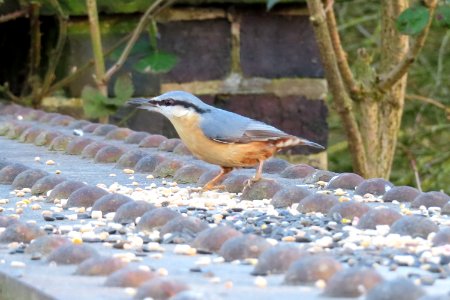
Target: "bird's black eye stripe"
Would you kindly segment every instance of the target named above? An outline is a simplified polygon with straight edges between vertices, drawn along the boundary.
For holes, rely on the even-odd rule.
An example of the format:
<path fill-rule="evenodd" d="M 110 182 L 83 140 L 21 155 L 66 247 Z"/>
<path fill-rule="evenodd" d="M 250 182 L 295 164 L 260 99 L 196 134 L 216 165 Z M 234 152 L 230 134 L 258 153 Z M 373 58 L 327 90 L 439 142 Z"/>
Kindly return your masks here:
<path fill-rule="evenodd" d="M 172 106 L 176 104 L 175 100 L 171 99 L 165 99 L 167 100 L 163 100 L 164 105 L 168 106 Z"/>
<path fill-rule="evenodd" d="M 149 104 L 167 106 L 173 106 L 177 104 L 180 104 L 179 101 L 177 101 L 173 99 L 155 100 L 150 99 L 148 102 Z"/>
<path fill-rule="evenodd" d="M 200 113 L 203 113 L 208 111 L 210 110 L 205 110 L 200 108 L 192 103 L 180 100 L 177 100 L 169 98 L 170 99 L 158 100 L 149 100 L 149 104 L 152 104 L 158 106 L 173 106 L 178 105 L 182 106 L 186 108 L 191 108 Z"/>

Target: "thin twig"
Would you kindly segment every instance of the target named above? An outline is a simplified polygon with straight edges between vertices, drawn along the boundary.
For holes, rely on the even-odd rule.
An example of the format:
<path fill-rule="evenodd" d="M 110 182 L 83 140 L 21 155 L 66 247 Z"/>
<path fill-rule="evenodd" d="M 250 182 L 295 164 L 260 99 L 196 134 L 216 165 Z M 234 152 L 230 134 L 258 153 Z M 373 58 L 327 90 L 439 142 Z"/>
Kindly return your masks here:
<path fill-rule="evenodd" d="M 155 14 L 155 13 L 159 12 L 164 8 L 170 5 L 172 1 L 168 0 L 156 0 L 147 10 L 141 18 L 131 37 L 121 55 L 117 62 L 112 66 L 108 70 L 102 79 L 103 82 L 108 82 L 113 75 L 122 67 L 143 30 L 148 23 Z"/>
<path fill-rule="evenodd" d="M 434 95 L 434 94 L 441 85 L 442 83 L 442 74 L 444 65 L 445 51 L 450 38 L 450 30 L 447 30 L 447 31 L 443 39 L 439 48 L 438 55 L 437 67 L 435 84 L 433 89 L 433 93 L 430 95 Z"/>
<path fill-rule="evenodd" d="M 353 94 L 357 93 L 359 89 L 354 79 L 353 74 L 349 65 L 346 53 L 343 49 L 337 26 L 336 19 L 332 5 L 333 1 L 329 0 L 327 5 L 326 16 L 326 21 L 328 25 L 328 29 L 334 51 L 336 56 L 338 67 L 347 90 L 353 95 Z"/>
<path fill-rule="evenodd" d="M 422 192 L 421 181 L 419 173 L 417 166 L 416 160 L 412 152 L 408 149 L 404 147 L 402 147 L 404 151 L 410 162 L 411 166 L 413 170 L 414 175 L 417 187 L 418 188 L 420 192 Z"/>
<path fill-rule="evenodd" d="M 442 153 L 436 158 L 428 162 L 427 165 L 428 166 L 432 167 L 432 166 L 437 164 L 441 164 L 449 159 L 450 159 L 450 151 L 448 151 L 443 153 Z"/>
<path fill-rule="evenodd" d="M 338 31 L 340 32 L 348 28 L 350 28 L 361 24 L 367 22 L 378 19 L 380 15 L 376 14 L 372 14 L 374 15 L 367 15 L 357 18 L 350 20 L 346 23 L 342 24 L 338 26 Z"/>
<path fill-rule="evenodd" d="M 92 59 L 86 63 L 78 68 L 73 72 L 64 78 L 55 83 L 49 88 L 48 93 L 49 94 L 50 94 L 61 88 L 80 77 L 86 71 L 93 66 L 94 66 L 94 60 Z M 108 56 L 115 50 L 123 44 L 130 38 L 131 34 L 128 34 L 122 38 L 117 42 L 113 46 L 103 53 L 103 57 L 107 57 Z"/>
<path fill-rule="evenodd" d="M 44 79 L 39 97 L 40 99 L 47 95 L 49 91 L 51 84 L 55 78 L 55 71 L 63 51 L 67 35 L 67 30 L 68 18 L 63 11 L 58 1 L 56 0 L 50 0 L 51 5 L 55 8 L 59 26 L 58 39 L 55 47 L 50 53 L 49 63 Z"/>
<path fill-rule="evenodd" d="M 420 192 L 422 192 L 421 181 L 420 177 L 416 163 L 415 159 L 411 160 L 410 162 L 413 169 L 416 182 L 416 184 Z"/>
<path fill-rule="evenodd" d="M 324 10 L 325 12 L 326 13 L 331 10 L 333 10 L 334 0 L 327 0 L 326 6 Z"/>
<path fill-rule="evenodd" d="M 105 65 L 104 63 L 102 46 L 100 29 L 98 17 L 97 3 L 96 0 L 86 0 L 86 4 L 87 8 L 89 21 L 91 42 L 94 59 L 95 65 L 95 79 L 100 91 L 106 96 L 107 91 L 105 85 L 102 81 L 105 76 Z M 100 87 L 103 86 L 103 88 Z"/>
<path fill-rule="evenodd" d="M 423 96 L 414 94 L 406 94 L 405 97 L 406 99 L 415 100 L 421 101 L 426 103 L 431 104 L 441 109 L 443 109 L 450 117 L 450 107 L 448 107 L 444 104 L 440 102 L 437 100 Z"/>
<path fill-rule="evenodd" d="M 134 109 L 124 117 L 122 118 L 121 119 L 117 124 L 117 126 L 125 126 L 127 121 L 136 114 L 137 110 L 138 109 Z"/>
<path fill-rule="evenodd" d="M 336 109 L 340 116 L 343 123 L 352 156 L 352 160 L 353 166 L 356 172 L 366 176 L 368 173 L 366 153 L 363 145 L 362 138 L 353 110 L 352 102 L 346 90 L 339 68 L 329 31 L 327 21 L 321 0 L 307 0 L 308 7 L 310 12 L 310 20 L 313 26 L 320 54 L 325 71 L 325 75 L 331 92 Z"/>
<path fill-rule="evenodd" d="M 31 66 L 32 74 L 36 74 L 40 66 L 41 60 L 41 53 L 42 43 L 39 16 L 40 18 L 40 6 L 37 4 L 32 4 L 32 9 L 30 27 L 32 42 L 32 46 L 34 55 L 32 55 L 30 64 Z"/>
<path fill-rule="evenodd" d="M 437 4 L 437 0 L 431 0 L 428 5 L 429 11 L 429 18 L 427 24 L 420 34 L 416 39 L 413 46 L 409 50 L 401 62 L 397 65 L 388 73 L 380 76 L 379 80 L 378 87 L 381 91 L 385 91 L 389 89 L 401 79 L 406 73 L 409 67 L 416 59 L 424 45 L 430 29 L 434 16 Z"/>
<path fill-rule="evenodd" d="M 49 88 L 48 93 L 49 94 L 50 94 L 61 88 L 65 86 L 74 80 L 75 80 L 81 76 L 94 65 L 95 61 L 92 59 L 86 63 L 78 68 L 73 72 L 64 78 L 55 83 Z M 130 33 L 125 36 L 119 40 L 119 41 L 106 51 L 104 51 L 103 56 L 103 57 L 107 57 L 109 55 L 115 50 L 130 39 L 133 33 Z M 165 6 L 158 10 L 158 12 L 162 9 L 166 7 L 166 4 Z"/>
<path fill-rule="evenodd" d="M 21 17 L 28 16 L 29 10 L 29 8 L 27 7 L 20 10 L 18 10 L 14 12 L 3 15 L 0 16 L 0 23 L 2 23 L 10 21 Z"/>
<path fill-rule="evenodd" d="M 6 82 L 2 85 L 0 85 L 0 92 L 2 92 L 14 102 L 17 103 L 21 103 L 21 98 L 13 94 L 9 88 L 9 84 L 10 83 Z"/>
<path fill-rule="evenodd" d="M 27 75 L 25 82 L 22 86 L 20 94 L 21 98 L 26 98 L 26 96 L 30 91 L 33 95 L 39 85 L 38 81 L 39 79 L 38 70 L 40 66 L 41 56 L 41 36 L 39 16 L 40 4 L 36 3 L 31 3 L 29 8 L 30 18 L 30 30 L 29 65 Z"/>

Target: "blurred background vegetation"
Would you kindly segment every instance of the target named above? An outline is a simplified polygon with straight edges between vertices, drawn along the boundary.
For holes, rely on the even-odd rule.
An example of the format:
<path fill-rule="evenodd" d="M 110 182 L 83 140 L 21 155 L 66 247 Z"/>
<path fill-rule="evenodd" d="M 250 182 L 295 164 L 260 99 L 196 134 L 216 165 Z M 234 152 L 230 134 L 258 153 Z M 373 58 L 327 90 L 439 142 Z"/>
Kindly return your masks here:
<path fill-rule="evenodd" d="M 433 26 L 422 52 L 409 70 L 407 94 L 402 124 L 395 158 L 390 180 L 397 185 L 406 185 L 417 186 L 419 181 L 423 190 L 443 190 L 450 193 L 450 115 L 448 109 L 450 105 L 450 29 L 442 27 Z M 365 48 L 370 55 L 379 47 L 380 33 L 380 3 L 376 1 L 354 0 L 340 0 L 334 5 L 343 46 L 348 53 L 350 62 L 355 62 L 358 49 Z M 328 152 L 329 162 L 329 169 L 338 172 L 352 171 L 351 159 L 341 121 L 334 110 L 330 108 L 328 121 L 330 131 Z M 148 46 L 153 50 L 152 55 L 143 57 L 135 67 L 140 72 L 165 72 L 171 69 L 178 59 L 169 53 L 159 51 L 155 42 L 154 22 L 147 29 L 150 43 L 136 45 L 129 57 L 140 56 L 142 52 L 148 52 Z M 128 98 L 128 94 L 113 98 L 99 95 L 91 89 L 85 93 L 85 100 L 95 99 L 91 116 L 100 111 L 110 113 L 105 108 L 111 108 L 112 113 Z M 123 45 L 109 54 L 108 59 L 116 61 L 123 50 Z M 117 85 L 126 85 L 132 95 L 132 83 L 126 76 L 122 80 L 118 80 Z M 59 1 L 49 0 L 53 5 L 52 10 L 59 11 Z M 114 1 L 99 1 L 99 5 L 109 4 L 114 5 Z M 56 20 L 48 24 L 44 22 L 42 26 L 56 26 Z M 97 109 L 96 105 L 100 102 L 106 104 Z M 7 4 L 8 1 L 0 0 L 0 5 Z M 77 4 L 85 1 L 68 1 Z M 268 1 L 272 4 L 285 1 Z M 21 78 L 20 74 L 15 74 L 14 78 Z M 90 108 L 88 100 L 85 107 Z M 61 16 L 61 20 L 65 20 L 66 16 Z M 17 55 L 11 59 L 20 59 Z M 36 4 L 40 1 L 29 1 Z M 41 63 L 46 66 L 46 60 Z"/>
<path fill-rule="evenodd" d="M 397 185 L 404 185 L 417 186 L 415 168 L 424 191 L 442 189 L 448 193 L 450 189 L 450 114 L 443 107 L 439 107 L 428 102 L 422 98 L 435 100 L 444 105 L 448 109 L 450 105 L 450 30 L 439 26 L 433 26 L 431 30 L 424 48 L 419 56 L 410 69 L 408 76 L 407 96 L 400 134 L 390 180 Z M 357 57 L 356 53 L 358 49 L 365 48 L 370 53 L 378 47 L 380 29 L 379 24 L 380 14 L 378 1 L 353 0 L 353 1 L 338 2 L 335 6 L 336 15 L 343 46 L 347 52 L 350 62 L 355 61 Z M 341 172 L 352 170 L 350 155 L 347 146 L 344 132 L 339 118 L 335 111 L 330 108 L 329 123 L 330 132 L 328 153 L 329 157 L 329 169 Z"/>

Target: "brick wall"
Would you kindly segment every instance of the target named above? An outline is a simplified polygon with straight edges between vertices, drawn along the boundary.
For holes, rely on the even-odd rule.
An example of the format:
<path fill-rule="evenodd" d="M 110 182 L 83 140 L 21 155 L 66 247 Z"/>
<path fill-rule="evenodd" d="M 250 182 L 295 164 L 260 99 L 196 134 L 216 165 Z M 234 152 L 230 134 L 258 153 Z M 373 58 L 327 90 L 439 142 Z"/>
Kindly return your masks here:
<path fill-rule="evenodd" d="M 271 124 L 289 133 L 315 141 L 323 145 L 327 145 L 327 108 L 324 100 L 327 88 L 306 7 L 292 5 L 275 9 L 267 13 L 262 5 L 234 5 L 222 6 L 182 7 L 171 8 L 158 18 L 159 48 L 176 55 L 179 59 L 177 64 L 170 72 L 160 75 L 140 74 L 132 70 L 132 58 L 120 72 L 133 72 L 133 80 L 136 85 L 136 96 L 151 96 L 170 90 L 180 89 L 194 93 L 209 103 Z M 87 21 L 83 18 L 71 21 L 71 28 L 76 28 L 69 36 L 68 57 L 67 67 L 79 65 L 91 57 L 90 44 Z M 128 125 L 133 129 L 165 134 L 171 136 L 176 134 L 169 122 L 162 117 L 152 113 L 140 111 L 128 121 Z M 131 31 L 139 16 L 102 16 L 102 26 L 106 38 L 104 40 L 105 48 L 112 44 L 125 33 Z M 84 85 L 92 83 L 92 79 L 87 76 L 71 85 L 68 90 L 72 96 L 79 96 Z M 321 167 L 326 167 L 326 152 L 314 155 L 316 163 Z M 118 121 L 128 114 L 129 110 L 123 109 L 111 120 Z M 293 153 L 313 153 L 314 149 L 304 149 L 300 148 L 293 149 Z M 116 25 L 126 19 L 130 25 L 121 27 Z M 119 30 L 111 30 L 115 25 Z"/>

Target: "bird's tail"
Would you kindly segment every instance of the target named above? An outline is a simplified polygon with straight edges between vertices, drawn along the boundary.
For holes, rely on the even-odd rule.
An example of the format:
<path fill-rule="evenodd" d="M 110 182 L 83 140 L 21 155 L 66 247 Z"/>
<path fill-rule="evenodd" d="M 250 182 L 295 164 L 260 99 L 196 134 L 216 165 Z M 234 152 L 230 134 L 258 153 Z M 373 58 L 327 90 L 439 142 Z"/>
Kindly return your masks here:
<path fill-rule="evenodd" d="M 276 144 L 277 148 L 281 149 L 304 145 L 304 146 L 308 146 L 320 149 L 325 149 L 325 147 L 312 141 L 294 136 L 290 136 L 288 137 L 282 138 L 276 141 Z"/>

